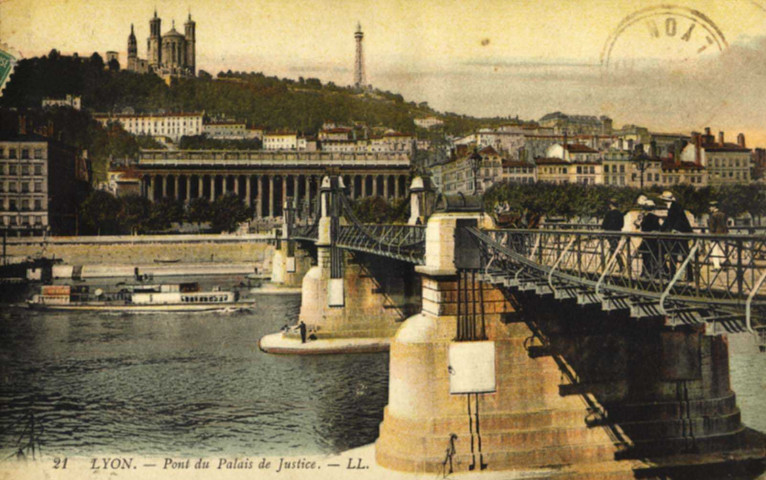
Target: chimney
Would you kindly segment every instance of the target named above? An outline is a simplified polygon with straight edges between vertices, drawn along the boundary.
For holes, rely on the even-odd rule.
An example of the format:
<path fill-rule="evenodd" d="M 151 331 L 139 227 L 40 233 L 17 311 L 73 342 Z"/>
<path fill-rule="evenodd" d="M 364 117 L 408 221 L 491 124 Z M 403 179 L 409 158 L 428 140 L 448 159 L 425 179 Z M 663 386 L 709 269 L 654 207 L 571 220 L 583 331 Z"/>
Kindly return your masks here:
<path fill-rule="evenodd" d="M 650 143 L 650 149 L 649 153 L 650 157 L 655 158 L 657 157 L 657 146 L 656 141 L 652 140 Z"/>
<path fill-rule="evenodd" d="M 19 115 L 18 120 L 19 121 L 18 132 L 19 135 L 26 135 L 27 133 L 26 117 L 23 115 Z"/>
<path fill-rule="evenodd" d="M 746 148 L 746 146 L 745 137 L 743 133 L 739 133 L 737 137 L 737 143 L 740 147 L 745 148 Z"/>
<path fill-rule="evenodd" d="M 719 143 L 722 147 L 724 144 L 724 133 L 723 131 L 719 131 Z"/>
<path fill-rule="evenodd" d="M 675 161 L 676 164 L 680 164 L 682 146 L 681 148 L 681 140 L 677 138 L 674 142 L 674 146 L 673 157 Z"/>
<path fill-rule="evenodd" d="M 705 127 L 705 134 L 706 136 L 710 136 L 711 135 L 711 131 L 710 127 Z"/>
<path fill-rule="evenodd" d="M 698 133 L 693 139 L 695 143 L 695 163 L 697 166 L 701 166 L 701 137 Z"/>

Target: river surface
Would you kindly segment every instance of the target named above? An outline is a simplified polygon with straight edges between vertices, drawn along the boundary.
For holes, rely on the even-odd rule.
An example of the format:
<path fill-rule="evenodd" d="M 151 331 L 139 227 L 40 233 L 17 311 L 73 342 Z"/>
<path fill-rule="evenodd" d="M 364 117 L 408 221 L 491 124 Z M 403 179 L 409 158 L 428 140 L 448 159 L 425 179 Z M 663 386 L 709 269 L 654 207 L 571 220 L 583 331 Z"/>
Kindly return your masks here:
<path fill-rule="evenodd" d="M 256 455 L 315 454 L 335 452 L 374 442 L 387 398 L 388 355 L 282 356 L 266 355 L 257 348 L 257 339 L 297 319 L 300 303 L 299 295 L 258 296 L 256 310 L 247 312 L 141 315 L 31 311 L 0 306 L 0 431 L 31 411 L 42 426 L 43 452 L 70 455 L 105 453 L 211 455 L 220 453 Z M 11 431 L 0 435 L 0 446 L 8 447 Z"/>
<path fill-rule="evenodd" d="M 388 355 L 280 356 L 267 355 L 257 349 L 257 339 L 297 320 L 300 296 L 263 296 L 257 297 L 257 309 L 247 312 L 144 315 L 40 312 L 0 305 L 0 445 L 4 450 L 20 431 L 9 426 L 31 411 L 43 429 L 41 435 L 43 452 L 74 456 L 113 453 L 156 455 L 286 455 L 334 453 L 375 441 L 388 393 Z M 746 425 L 766 433 L 766 354 L 760 353 L 749 337 L 730 338 L 731 381 Z"/>

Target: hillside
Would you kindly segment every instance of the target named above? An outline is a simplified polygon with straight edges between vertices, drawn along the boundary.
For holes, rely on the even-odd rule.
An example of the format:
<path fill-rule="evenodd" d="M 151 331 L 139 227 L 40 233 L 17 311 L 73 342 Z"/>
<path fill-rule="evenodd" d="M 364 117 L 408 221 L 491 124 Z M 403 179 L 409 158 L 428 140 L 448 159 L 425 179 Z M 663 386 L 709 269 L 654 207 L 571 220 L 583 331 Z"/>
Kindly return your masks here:
<path fill-rule="evenodd" d="M 445 133 L 456 134 L 507 121 L 504 117 L 484 119 L 449 113 L 437 113 L 425 103 L 407 102 L 401 95 L 378 90 L 363 93 L 348 87 L 340 87 L 331 83 L 324 84 L 314 78 L 296 80 L 266 76 L 262 73 L 221 72 L 216 79 L 202 70 L 197 78 L 174 80 L 169 87 L 158 76 L 117 70 L 116 65 L 106 66 L 98 53 L 90 57 L 62 56 L 54 49 L 46 56 L 21 60 L 0 101 L 0 106 L 21 109 L 38 108 L 43 97 L 62 97 L 68 94 L 82 95 L 84 109 L 97 112 L 120 111 L 130 107 L 136 112 L 177 111 L 204 111 L 209 115 L 223 115 L 270 129 L 292 129 L 308 134 L 315 134 L 324 122 L 344 124 L 363 123 L 371 127 L 382 126 L 410 133 L 416 130 L 413 119 L 426 116 L 437 116 L 445 121 Z"/>

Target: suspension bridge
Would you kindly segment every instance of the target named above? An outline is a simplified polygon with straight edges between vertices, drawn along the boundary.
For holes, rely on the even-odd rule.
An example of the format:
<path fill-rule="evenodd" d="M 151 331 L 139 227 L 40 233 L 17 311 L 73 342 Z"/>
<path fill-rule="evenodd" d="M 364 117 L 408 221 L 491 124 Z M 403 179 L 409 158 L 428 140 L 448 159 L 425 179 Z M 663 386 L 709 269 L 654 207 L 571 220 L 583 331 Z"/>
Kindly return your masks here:
<path fill-rule="evenodd" d="M 743 426 L 735 395 L 729 384 L 727 333 L 749 332 L 762 343 L 766 314 L 766 236 L 759 231 L 726 235 L 624 232 L 609 232 L 590 227 L 559 225 L 534 229 L 500 228 L 482 211 L 480 199 L 469 197 L 431 197 L 417 178 L 410 189 L 408 224 L 367 224 L 357 219 L 340 177 L 325 177 L 313 214 L 298 218 L 296 206 L 286 204 L 278 267 L 302 289 L 301 319 L 313 334 L 316 346 L 302 345 L 294 333 L 275 334 L 280 342 L 298 344 L 290 353 L 321 353 L 320 343 L 369 345 L 370 336 L 390 350 L 389 401 L 375 449 L 377 464 L 396 470 L 447 473 L 476 470 L 513 470 L 533 478 L 708 478 L 734 471 L 744 478 L 755 478 L 766 469 L 766 436 Z M 271 346 L 264 336 L 260 348 L 277 353 Z M 324 353 L 343 351 L 333 347 Z"/>

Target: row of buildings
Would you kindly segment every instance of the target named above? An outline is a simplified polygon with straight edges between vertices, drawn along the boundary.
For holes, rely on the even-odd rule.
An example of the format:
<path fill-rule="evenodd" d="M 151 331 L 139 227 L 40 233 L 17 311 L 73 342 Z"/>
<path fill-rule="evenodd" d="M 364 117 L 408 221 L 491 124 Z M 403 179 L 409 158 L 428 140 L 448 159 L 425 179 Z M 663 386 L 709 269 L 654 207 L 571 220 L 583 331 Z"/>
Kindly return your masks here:
<path fill-rule="evenodd" d="M 0 229 L 4 234 L 40 236 L 49 233 L 64 235 L 73 234 L 76 228 L 78 191 L 84 191 L 88 188 L 89 170 L 86 154 L 48 137 L 22 129 L 16 134 L 0 133 Z"/>
<path fill-rule="evenodd" d="M 447 194 L 459 193 L 472 194 L 485 192 L 491 185 L 500 181 L 523 183 L 542 182 L 560 184 L 569 183 L 636 187 L 667 186 L 688 184 L 696 187 L 746 183 L 751 182 L 754 165 L 752 149 L 747 148 L 744 135 L 739 133 L 735 142 L 727 142 L 722 131 L 716 138 L 707 127 L 704 133 L 694 132 L 689 136 L 663 134 L 625 138 L 615 131 L 612 135 L 581 134 L 571 138 L 567 135 L 543 134 L 537 129 L 520 136 L 511 131 L 477 132 L 469 143 L 459 139 L 449 158 L 445 161 L 431 166 L 432 181 L 439 190 Z M 509 134 L 513 135 L 514 142 L 508 141 Z M 649 140 L 647 144 L 639 142 Z"/>
<path fill-rule="evenodd" d="M 272 151 L 282 150 L 291 151 L 321 151 L 353 153 L 397 152 L 412 153 L 418 144 L 414 135 L 382 129 L 377 133 L 364 129 L 327 124 L 314 136 L 306 136 L 294 131 L 269 131 L 263 128 L 250 126 L 236 120 L 207 118 L 204 113 L 167 113 L 145 114 L 123 113 L 118 114 L 98 113 L 93 115 L 94 119 L 105 127 L 110 124 L 117 123 L 130 134 L 169 138 L 172 142 L 177 142 L 184 136 L 198 136 L 203 135 L 210 139 L 225 140 L 251 140 L 256 139 L 262 142 L 262 149 Z"/>

